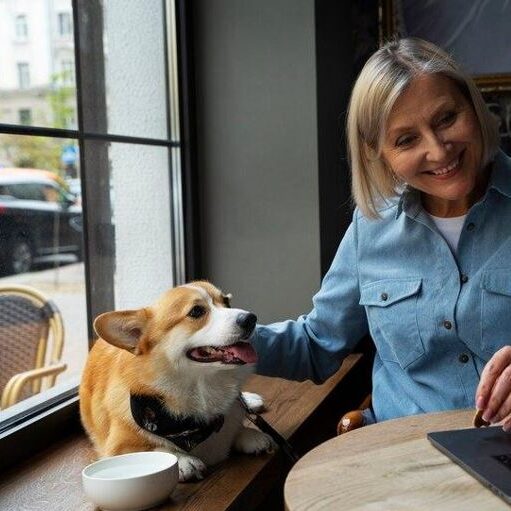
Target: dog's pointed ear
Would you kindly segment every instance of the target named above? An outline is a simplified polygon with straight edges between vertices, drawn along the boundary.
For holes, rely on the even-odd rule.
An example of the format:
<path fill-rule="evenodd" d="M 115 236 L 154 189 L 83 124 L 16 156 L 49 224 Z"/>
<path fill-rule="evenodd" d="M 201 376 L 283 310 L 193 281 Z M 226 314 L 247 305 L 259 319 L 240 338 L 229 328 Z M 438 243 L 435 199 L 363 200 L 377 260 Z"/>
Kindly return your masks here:
<path fill-rule="evenodd" d="M 222 297 L 224 305 L 227 308 L 231 308 L 231 304 L 232 294 L 230 293 L 226 293 L 228 294 L 222 294 Z"/>
<path fill-rule="evenodd" d="M 102 339 L 115 346 L 126 350 L 134 354 L 139 354 L 139 342 L 146 328 L 148 319 L 148 311 L 145 309 L 134 310 L 118 311 L 104 313 L 97 317 L 94 322 L 94 328 L 96 332 Z"/>

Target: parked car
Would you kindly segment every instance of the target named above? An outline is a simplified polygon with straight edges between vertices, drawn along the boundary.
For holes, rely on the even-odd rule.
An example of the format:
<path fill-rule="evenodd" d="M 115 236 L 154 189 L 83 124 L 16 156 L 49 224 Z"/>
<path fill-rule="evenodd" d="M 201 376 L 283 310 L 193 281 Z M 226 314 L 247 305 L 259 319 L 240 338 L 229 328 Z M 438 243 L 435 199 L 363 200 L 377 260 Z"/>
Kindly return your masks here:
<path fill-rule="evenodd" d="M 63 254 L 75 254 L 80 260 L 82 256 L 82 206 L 76 203 L 76 197 L 71 193 L 63 180 L 55 174 L 48 171 L 33 169 L 0 169 L 0 272 L 4 274 L 21 273 L 29 271 L 35 263 L 55 260 Z"/>

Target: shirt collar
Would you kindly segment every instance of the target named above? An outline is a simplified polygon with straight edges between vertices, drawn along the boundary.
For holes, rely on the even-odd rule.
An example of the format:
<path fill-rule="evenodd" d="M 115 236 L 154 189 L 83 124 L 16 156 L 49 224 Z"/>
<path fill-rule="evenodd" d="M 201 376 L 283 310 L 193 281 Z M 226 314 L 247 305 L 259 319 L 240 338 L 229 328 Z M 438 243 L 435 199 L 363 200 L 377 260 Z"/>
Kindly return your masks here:
<path fill-rule="evenodd" d="M 396 211 L 395 218 L 397 219 L 403 211 L 409 217 L 415 218 L 421 210 L 421 205 L 420 192 L 413 188 L 406 186 L 400 196 L 398 204 Z"/>
<path fill-rule="evenodd" d="M 511 198 L 511 158 L 500 149 L 494 159 L 494 161 L 488 189 L 494 189 L 509 198 Z"/>
<path fill-rule="evenodd" d="M 492 169 L 488 189 L 494 189 L 511 199 L 511 158 L 505 153 L 499 149 L 492 164 Z M 408 216 L 413 218 L 417 216 L 421 209 L 420 193 L 415 189 L 406 186 L 400 196 L 395 216 L 396 220 L 403 211 Z"/>

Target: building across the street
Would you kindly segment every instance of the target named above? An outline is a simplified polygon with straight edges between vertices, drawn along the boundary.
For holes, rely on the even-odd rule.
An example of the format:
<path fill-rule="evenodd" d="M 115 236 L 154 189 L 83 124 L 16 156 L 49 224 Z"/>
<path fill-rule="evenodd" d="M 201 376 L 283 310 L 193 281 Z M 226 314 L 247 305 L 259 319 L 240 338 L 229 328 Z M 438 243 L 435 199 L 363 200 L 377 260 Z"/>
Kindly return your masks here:
<path fill-rule="evenodd" d="M 73 22 L 71 0 L 0 0 L 0 99 L 0 123 L 31 125 L 65 128 L 76 128 L 76 108 L 75 93 L 62 93 L 62 91 L 75 88 Z"/>

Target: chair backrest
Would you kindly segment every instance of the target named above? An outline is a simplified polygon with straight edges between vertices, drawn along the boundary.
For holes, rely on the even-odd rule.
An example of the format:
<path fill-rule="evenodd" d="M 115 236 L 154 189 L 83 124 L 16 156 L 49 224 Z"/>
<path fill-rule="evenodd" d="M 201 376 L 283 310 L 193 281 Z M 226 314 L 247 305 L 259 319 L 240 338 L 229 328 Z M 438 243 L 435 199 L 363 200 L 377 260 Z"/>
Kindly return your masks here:
<path fill-rule="evenodd" d="M 27 286 L 0 286 L 0 394 L 13 376 L 31 369 L 36 369 L 60 360 L 63 346 L 63 328 L 61 316 L 56 306 L 46 297 L 42 293 Z M 26 398 L 41 389 L 41 379 L 37 379 L 31 386 L 26 385 L 19 399 Z M 48 344 L 51 340 L 51 349 L 48 354 Z"/>

